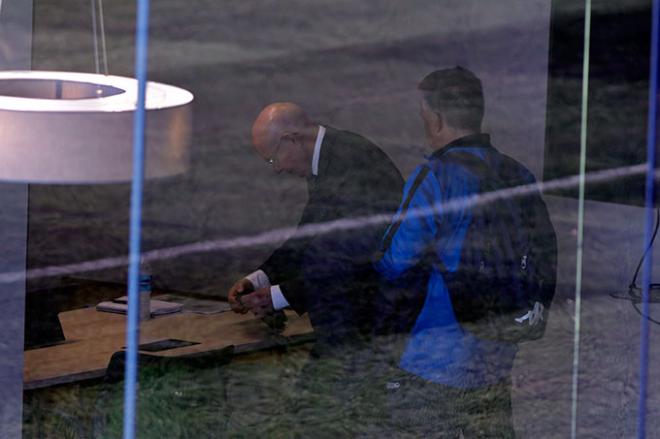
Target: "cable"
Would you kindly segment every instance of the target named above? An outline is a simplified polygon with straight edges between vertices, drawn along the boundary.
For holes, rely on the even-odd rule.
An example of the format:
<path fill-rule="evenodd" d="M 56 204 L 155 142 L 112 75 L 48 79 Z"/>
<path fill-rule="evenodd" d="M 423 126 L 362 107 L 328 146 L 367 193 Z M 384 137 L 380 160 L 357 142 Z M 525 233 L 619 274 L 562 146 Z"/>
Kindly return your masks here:
<path fill-rule="evenodd" d="M 654 324 L 656 324 L 660 325 L 660 321 L 654 319 L 649 316 L 645 316 L 642 312 L 638 307 L 638 303 L 640 302 L 631 301 L 633 307 L 637 312 L 640 316 L 644 317 Z"/>
<path fill-rule="evenodd" d="M 630 296 L 636 299 L 641 299 L 641 293 L 638 291 L 641 290 L 636 284 L 637 277 L 644 260 L 651 249 L 654 242 L 656 238 L 660 224 L 660 207 L 656 211 L 656 222 L 653 234 L 649 245 L 643 254 L 637 266 L 632 280 L 629 286 L 629 290 L 628 292 Z M 650 289 L 660 289 L 660 283 L 650 283 Z M 651 298 L 650 302 L 660 302 L 660 298 L 655 299 Z"/>
<path fill-rule="evenodd" d="M 656 208 L 656 217 L 654 229 L 651 239 L 637 266 L 632 279 L 628 287 L 628 295 L 621 295 L 618 293 L 609 293 L 610 297 L 620 300 L 625 300 L 630 301 L 633 307 L 639 315 L 646 318 L 652 323 L 660 325 L 660 321 L 656 320 L 649 316 L 645 316 L 637 306 L 642 300 L 641 288 L 636 285 L 637 278 L 643 262 L 651 250 L 660 228 L 660 208 Z M 651 283 L 649 287 L 649 303 L 660 302 L 660 297 L 653 298 L 651 292 L 656 291 L 660 291 L 660 283 Z"/>

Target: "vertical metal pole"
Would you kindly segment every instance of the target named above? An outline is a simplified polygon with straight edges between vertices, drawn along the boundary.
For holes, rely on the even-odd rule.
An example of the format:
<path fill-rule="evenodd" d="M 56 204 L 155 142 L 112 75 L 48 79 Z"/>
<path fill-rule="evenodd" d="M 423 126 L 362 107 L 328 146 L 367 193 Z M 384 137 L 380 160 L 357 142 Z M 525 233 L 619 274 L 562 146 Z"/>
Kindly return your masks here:
<path fill-rule="evenodd" d="M 581 312 L 582 296 L 581 298 L 583 255 L 584 226 L 585 184 L 586 160 L 588 125 L 588 104 L 590 53 L 591 11 L 591 0 L 585 0 L 585 14 L 583 60 L 582 96 L 581 117 L 579 187 L 578 221 L 577 232 L 576 269 L 574 343 L 572 381 L 571 438 L 575 439 L 577 435 L 578 396 L 579 382 L 579 366 L 581 323 Z"/>
<path fill-rule="evenodd" d="M 133 171 L 131 201 L 128 292 L 128 307 L 126 341 L 127 351 L 125 369 L 124 410 L 124 424 L 123 435 L 124 439 L 134 439 L 136 426 L 137 349 L 139 340 L 139 322 L 138 317 L 139 297 L 139 273 L 142 203 L 145 149 L 145 103 L 148 50 L 149 0 L 138 0 L 136 38 L 135 71 L 138 82 L 138 94 L 137 107 L 134 119 L 133 144 Z"/>
<path fill-rule="evenodd" d="M 647 166 L 645 200 L 645 222 L 644 249 L 649 248 L 653 233 L 655 190 L 655 178 L 658 94 L 658 65 L 659 9 L 658 0 L 654 0 L 652 10 L 652 26 L 649 85 L 647 135 Z M 642 311 L 640 345 L 640 392 L 638 404 L 638 439 L 646 438 L 646 407 L 648 378 L 649 330 L 649 295 L 652 273 L 653 252 L 649 252 L 643 266 L 642 295 Z"/>

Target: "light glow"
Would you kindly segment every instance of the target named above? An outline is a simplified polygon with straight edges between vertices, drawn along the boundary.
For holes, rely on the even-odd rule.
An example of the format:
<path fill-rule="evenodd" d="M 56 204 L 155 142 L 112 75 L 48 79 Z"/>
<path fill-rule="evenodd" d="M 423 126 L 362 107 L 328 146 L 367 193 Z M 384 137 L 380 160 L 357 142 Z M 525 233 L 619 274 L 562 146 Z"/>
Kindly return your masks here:
<path fill-rule="evenodd" d="M 109 96 L 103 96 L 96 98 L 70 99 L 62 99 L 6 96 L 0 95 L 0 110 L 39 112 L 111 112 L 134 111 L 136 107 L 137 93 L 137 79 L 118 76 L 83 73 L 67 72 L 35 71 L 5 71 L 0 73 L 0 86 L 3 81 L 18 80 L 33 80 L 50 81 L 54 85 L 59 81 L 83 85 L 90 87 L 96 86 L 117 88 L 122 92 Z M 178 87 L 154 82 L 147 82 L 146 109 L 151 110 L 174 107 L 191 103 L 194 96 L 188 91 Z"/>

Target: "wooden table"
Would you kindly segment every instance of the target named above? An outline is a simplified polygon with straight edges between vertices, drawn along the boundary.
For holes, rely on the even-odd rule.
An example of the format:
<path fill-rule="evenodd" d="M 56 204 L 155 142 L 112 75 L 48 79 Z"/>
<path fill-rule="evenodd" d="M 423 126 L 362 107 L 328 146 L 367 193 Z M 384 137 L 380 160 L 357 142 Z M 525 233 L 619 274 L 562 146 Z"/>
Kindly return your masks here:
<path fill-rule="evenodd" d="M 122 350 L 126 342 L 126 315 L 95 311 L 94 307 L 59 313 L 59 317 L 66 340 L 63 344 L 25 351 L 24 360 L 24 389 L 31 389 L 95 378 L 104 377 L 111 355 Z M 177 339 L 195 342 L 200 344 L 148 353 L 152 355 L 166 357 L 181 357 L 221 350 L 231 346 L 235 347 L 235 353 L 248 352 L 278 346 L 302 338 L 311 337 L 312 329 L 307 316 L 301 317 L 287 310 L 288 323 L 282 335 L 273 334 L 265 324 L 250 314 L 239 315 L 230 311 L 208 315 L 185 312 L 156 317 L 141 324 L 140 344 L 166 339 Z"/>

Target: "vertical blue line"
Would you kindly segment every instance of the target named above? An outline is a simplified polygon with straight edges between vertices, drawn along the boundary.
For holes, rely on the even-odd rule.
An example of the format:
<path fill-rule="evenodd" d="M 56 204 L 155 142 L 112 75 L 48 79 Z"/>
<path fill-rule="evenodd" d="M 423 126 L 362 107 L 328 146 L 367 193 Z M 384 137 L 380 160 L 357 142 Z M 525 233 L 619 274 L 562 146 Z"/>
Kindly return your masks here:
<path fill-rule="evenodd" d="M 138 84 L 137 106 L 134 117 L 133 146 L 133 170 L 131 200 L 130 233 L 128 290 L 128 308 L 126 338 L 127 350 L 125 368 L 124 412 L 123 439 L 134 439 L 136 426 L 137 349 L 139 338 L 139 325 L 138 316 L 139 298 L 138 298 L 141 227 L 143 181 L 144 179 L 145 104 L 147 65 L 149 6 L 149 0 L 138 0 L 136 38 L 135 71 Z"/>
<path fill-rule="evenodd" d="M 644 249 L 648 248 L 651 242 L 654 217 L 656 146 L 658 75 L 658 55 L 659 9 L 658 0 L 653 0 L 651 45 L 648 107 L 647 138 L 647 166 L 645 200 L 645 222 Z M 638 405 L 638 439 L 646 438 L 646 410 L 649 351 L 649 294 L 652 271 L 653 252 L 649 252 L 643 267 L 642 300 L 643 306 L 641 324 L 640 347 L 640 393 Z"/>

